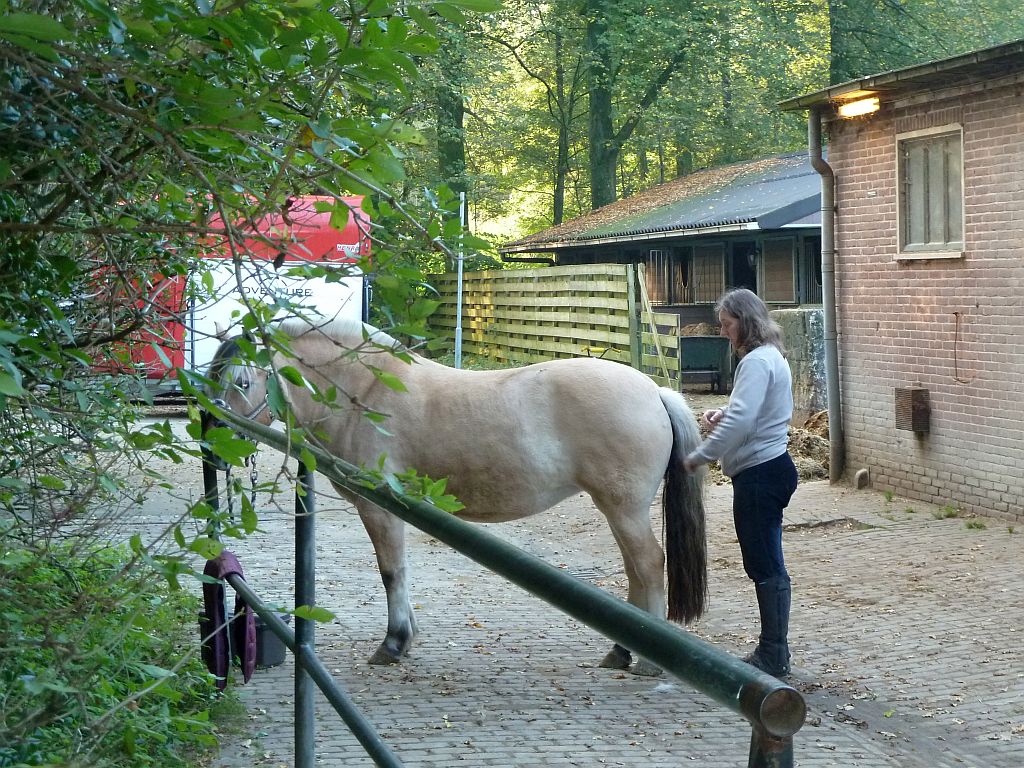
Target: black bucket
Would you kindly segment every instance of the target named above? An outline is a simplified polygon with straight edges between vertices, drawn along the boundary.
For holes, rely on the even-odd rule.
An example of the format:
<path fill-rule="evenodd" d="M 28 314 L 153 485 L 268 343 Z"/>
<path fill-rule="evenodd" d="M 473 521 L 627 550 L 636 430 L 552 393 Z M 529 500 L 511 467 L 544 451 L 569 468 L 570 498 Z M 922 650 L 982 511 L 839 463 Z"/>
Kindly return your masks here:
<path fill-rule="evenodd" d="M 265 623 L 261 617 L 256 615 L 256 633 L 257 649 L 255 662 L 257 667 L 270 667 L 282 664 L 285 660 L 287 653 L 287 647 L 284 643 Z M 286 613 L 277 613 L 278 617 L 287 624 L 290 622 L 291 615 Z"/>

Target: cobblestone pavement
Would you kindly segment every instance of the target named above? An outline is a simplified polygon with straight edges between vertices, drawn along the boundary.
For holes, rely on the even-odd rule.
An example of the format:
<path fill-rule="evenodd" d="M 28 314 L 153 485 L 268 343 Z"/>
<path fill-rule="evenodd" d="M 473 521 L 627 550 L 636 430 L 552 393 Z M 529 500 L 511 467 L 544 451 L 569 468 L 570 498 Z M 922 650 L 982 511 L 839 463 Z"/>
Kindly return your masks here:
<path fill-rule="evenodd" d="M 785 548 L 794 586 L 791 637 L 795 673 L 788 679 L 807 698 L 809 719 L 794 740 L 798 766 L 877 768 L 1016 768 L 1024 764 L 1024 532 L 1001 520 L 950 517 L 947 510 L 820 481 L 802 484 L 786 514 Z M 746 722 L 675 678 L 644 678 L 596 667 L 610 641 L 412 528 L 409 553 L 420 634 L 405 664 L 373 668 L 365 662 L 384 635 L 385 603 L 369 540 L 349 505 L 324 493 L 319 500 L 317 601 L 338 617 L 317 630 L 317 650 L 330 670 L 406 766 L 727 766 L 746 766 L 751 731 Z M 625 593 L 624 571 L 607 526 L 584 495 L 531 519 L 487 527 L 489 531 L 622 597 Z M 753 590 L 743 574 L 729 511 L 731 488 L 708 489 L 711 610 L 691 630 L 728 650 L 742 655 L 756 639 L 757 617 Z M 224 741 L 217 768 L 293 765 L 291 661 L 261 670 L 239 692 L 249 711 L 249 732 Z M 291 515 L 261 498 L 263 533 L 236 547 L 251 585 L 271 602 L 289 603 L 293 556 Z M 317 760 L 323 766 L 368 766 L 372 764 L 323 697 L 317 694 Z"/>

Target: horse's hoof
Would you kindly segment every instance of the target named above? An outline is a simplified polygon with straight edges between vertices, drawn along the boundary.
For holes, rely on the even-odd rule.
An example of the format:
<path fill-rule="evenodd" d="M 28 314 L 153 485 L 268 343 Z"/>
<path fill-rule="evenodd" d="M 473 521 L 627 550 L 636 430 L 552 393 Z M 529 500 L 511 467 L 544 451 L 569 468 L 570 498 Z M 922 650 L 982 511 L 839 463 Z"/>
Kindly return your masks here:
<path fill-rule="evenodd" d="M 639 658 L 631 670 L 632 674 L 639 676 L 655 677 L 663 675 L 663 670 L 647 660 Z"/>
<path fill-rule="evenodd" d="M 382 644 L 370 658 L 368 662 L 371 665 L 391 665 L 398 664 L 401 658 L 388 651 Z"/>
<path fill-rule="evenodd" d="M 601 668 L 605 668 L 625 670 L 629 668 L 631 661 L 631 655 L 629 651 L 616 644 L 606 655 L 599 665 Z"/>

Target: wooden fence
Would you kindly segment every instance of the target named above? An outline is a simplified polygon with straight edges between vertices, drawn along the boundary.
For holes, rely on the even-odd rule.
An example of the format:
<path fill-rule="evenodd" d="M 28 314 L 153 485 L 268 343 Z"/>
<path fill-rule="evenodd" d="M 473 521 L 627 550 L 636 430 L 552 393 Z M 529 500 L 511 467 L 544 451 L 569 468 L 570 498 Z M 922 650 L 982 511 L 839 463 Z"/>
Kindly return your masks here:
<path fill-rule="evenodd" d="M 677 356 L 678 315 L 652 312 L 646 297 L 641 265 L 596 264 L 519 270 L 473 272 L 463 274 L 462 354 L 488 358 L 503 364 L 524 364 L 553 359 L 589 355 L 622 362 L 645 372 L 661 385 L 676 387 L 679 366 Z M 457 307 L 457 275 L 444 273 L 432 279 L 442 304 L 430 321 L 431 327 L 454 342 Z"/>

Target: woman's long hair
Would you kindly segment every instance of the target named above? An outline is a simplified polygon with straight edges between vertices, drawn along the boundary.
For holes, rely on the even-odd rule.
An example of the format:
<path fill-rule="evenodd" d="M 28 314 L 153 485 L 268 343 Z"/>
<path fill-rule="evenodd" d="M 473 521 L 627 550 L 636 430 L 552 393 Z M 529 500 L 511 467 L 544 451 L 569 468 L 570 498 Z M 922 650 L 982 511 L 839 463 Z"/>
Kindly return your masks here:
<path fill-rule="evenodd" d="M 716 305 L 715 312 L 723 311 L 736 318 L 739 323 L 739 347 L 738 351 L 741 356 L 760 346 L 767 344 L 774 345 L 785 357 L 786 353 L 781 327 L 770 316 L 766 305 L 755 293 L 745 288 L 735 288 L 729 290 L 720 297 Z"/>

